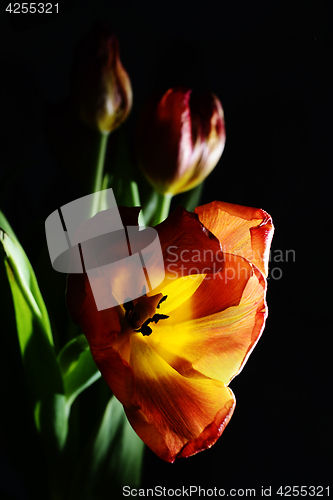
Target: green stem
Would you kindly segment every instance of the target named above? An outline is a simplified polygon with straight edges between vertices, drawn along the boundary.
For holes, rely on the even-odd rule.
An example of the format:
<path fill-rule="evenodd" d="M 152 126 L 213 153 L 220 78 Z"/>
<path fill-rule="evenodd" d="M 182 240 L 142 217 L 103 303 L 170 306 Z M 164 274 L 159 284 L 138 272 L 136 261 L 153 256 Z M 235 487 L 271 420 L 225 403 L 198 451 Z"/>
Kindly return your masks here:
<path fill-rule="evenodd" d="M 132 203 L 131 206 L 140 206 L 140 199 L 138 187 L 136 182 L 134 181 L 130 181 L 130 189 L 131 199 Z"/>
<path fill-rule="evenodd" d="M 172 198 L 172 194 L 165 194 L 163 195 L 159 194 L 158 197 L 158 202 L 154 217 L 153 218 L 152 222 L 152 226 L 154 226 L 165 220 L 168 217 L 169 213 L 170 206 Z"/>
<path fill-rule="evenodd" d="M 92 193 L 98 193 L 102 190 L 103 176 L 104 167 L 107 145 L 108 137 L 108 133 L 100 133 L 100 140 L 98 150 L 96 169 L 92 189 Z M 100 195 L 96 194 L 93 199 L 93 204 L 91 208 L 91 213 L 90 217 L 92 217 L 99 211 L 100 199 Z"/>

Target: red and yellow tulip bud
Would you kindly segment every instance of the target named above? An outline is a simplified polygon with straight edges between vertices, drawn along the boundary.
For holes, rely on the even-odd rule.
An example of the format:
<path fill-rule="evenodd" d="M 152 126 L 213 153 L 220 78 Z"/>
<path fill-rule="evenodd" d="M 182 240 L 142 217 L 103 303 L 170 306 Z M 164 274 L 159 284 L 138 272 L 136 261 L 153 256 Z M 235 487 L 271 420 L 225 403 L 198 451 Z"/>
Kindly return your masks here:
<path fill-rule="evenodd" d="M 200 184 L 216 166 L 223 152 L 226 137 L 225 132 L 224 113 L 219 99 L 212 93 L 197 94 L 190 89 L 180 88 L 170 89 L 162 95 L 156 95 L 150 98 L 144 107 L 138 125 L 136 141 L 138 161 L 143 172 L 148 180 L 159 193 L 175 195 L 193 188 Z"/>
<path fill-rule="evenodd" d="M 117 38 L 107 25 L 102 23 L 96 25 L 95 29 L 88 35 L 79 48 L 73 74 L 73 83 L 72 90 L 73 98 L 76 103 L 79 114 L 84 123 L 104 133 L 108 133 L 114 130 L 127 118 L 132 106 L 132 91 L 130 79 L 120 60 L 118 42 Z"/>

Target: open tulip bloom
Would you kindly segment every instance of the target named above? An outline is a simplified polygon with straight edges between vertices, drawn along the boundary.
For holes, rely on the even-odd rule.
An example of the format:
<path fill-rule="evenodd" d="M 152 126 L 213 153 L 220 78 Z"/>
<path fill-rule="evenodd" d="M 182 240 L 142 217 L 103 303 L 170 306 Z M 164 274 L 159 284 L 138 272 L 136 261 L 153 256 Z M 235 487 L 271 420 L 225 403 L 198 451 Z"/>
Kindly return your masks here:
<path fill-rule="evenodd" d="M 50 141 L 60 167 L 74 166 L 78 182 L 88 180 L 82 196 L 53 211 L 46 221 L 46 234 L 52 265 L 40 267 L 48 300 L 47 308 L 32 266 L 4 214 L 0 211 L 0 255 L 4 265 L 0 266 L 4 284 L 1 314 L 5 331 L 3 353 L 18 352 L 18 365 L 25 377 L 4 386 L 4 391 L 24 405 L 25 417 L 16 425 L 18 415 L 9 403 L 0 415 L 0 426 L 8 430 L 9 454 L 13 453 L 33 499 L 42 475 L 37 467 L 29 469 L 31 448 L 21 455 L 10 442 L 19 431 L 40 440 L 48 491 L 43 492 L 43 498 L 97 500 L 102 490 L 114 493 L 125 484 L 139 486 L 144 443 L 163 460 L 172 462 L 179 457 L 188 457 L 212 446 L 222 434 L 235 409 L 235 397 L 228 384 L 240 372 L 263 331 L 267 315 L 266 296 L 269 251 L 274 229 L 271 218 L 265 211 L 217 201 L 198 207 L 203 182 L 219 162 L 226 141 L 223 108 L 217 96 L 209 92 L 198 94 L 190 88 L 174 87 L 154 96 L 144 106 L 130 152 L 123 131 L 115 133 L 111 142 L 115 152 L 106 161 L 109 136 L 125 121 L 132 107 L 132 89 L 129 77 L 120 60 L 118 39 L 103 22 L 97 26 L 79 47 L 72 77 L 71 96 L 50 118 Z M 139 250 L 124 259 L 132 249 L 132 240 L 127 227 L 140 241 L 153 233 L 155 238 L 145 254 Z M 54 269 L 68 274 L 66 296 L 67 310 L 54 278 Z M 113 224 L 111 207 L 117 208 L 118 229 L 99 232 L 101 223 Z M 45 233 L 33 239 L 32 252 L 45 246 Z M 171 198 L 179 193 L 182 198 L 177 209 L 169 215 Z M 6 357 L 2 360 L 17 378 L 22 375 Z M 68 207 L 77 202 L 79 209 L 72 221 Z M 72 255 L 80 259 L 81 270 L 74 270 Z M 95 383 L 85 399 L 79 395 Z M 92 419 L 86 422 L 86 403 Z M 111 191 L 114 203 L 107 197 Z"/>
<path fill-rule="evenodd" d="M 214 202 L 197 208 L 194 214 L 179 208 L 156 227 L 162 247 L 166 278 L 154 291 L 124 304 L 98 312 L 87 275 L 73 274 L 68 275 L 67 302 L 71 316 L 80 325 L 89 342 L 93 358 L 112 391 L 123 405 L 129 421 L 142 440 L 162 459 L 172 462 L 178 457 L 187 457 L 212 446 L 221 435 L 229 421 L 235 408 L 235 397 L 228 384 L 241 370 L 263 331 L 267 314 L 265 298 L 270 244 L 274 228 L 270 216 L 262 210 L 219 202 Z M 138 209 L 133 209 L 132 214 L 129 209 L 120 211 L 124 225 L 133 224 L 133 217 L 137 217 Z"/>

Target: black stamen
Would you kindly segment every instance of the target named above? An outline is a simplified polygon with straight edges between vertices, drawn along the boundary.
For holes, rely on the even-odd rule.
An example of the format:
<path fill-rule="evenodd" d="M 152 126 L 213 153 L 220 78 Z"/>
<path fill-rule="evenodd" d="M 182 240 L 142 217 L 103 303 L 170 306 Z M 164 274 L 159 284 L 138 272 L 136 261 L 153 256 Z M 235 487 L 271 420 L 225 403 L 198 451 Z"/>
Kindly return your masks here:
<path fill-rule="evenodd" d="M 162 319 L 166 319 L 170 317 L 168 315 L 160 314 L 156 314 L 152 317 L 151 321 L 155 322 L 156 325 L 158 321 Z"/>
<path fill-rule="evenodd" d="M 142 325 L 139 329 L 135 330 L 134 331 L 142 333 L 145 336 L 147 336 L 151 334 L 152 333 L 152 329 L 147 325 L 151 322 L 151 318 L 148 318 Z"/>
<path fill-rule="evenodd" d="M 166 295 L 167 296 L 163 296 L 161 300 L 159 302 L 157 306 L 157 308 L 159 308 L 161 303 L 165 301 L 166 300 L 168 296 Z"/>
<path fill-rule="evenodd" d="M 144 324 L 141 328 L 141 332 L 143 336 L 148 336 L 152 333 L 152 329 L 148 326 L 146 324 L 144 327 Z"/>

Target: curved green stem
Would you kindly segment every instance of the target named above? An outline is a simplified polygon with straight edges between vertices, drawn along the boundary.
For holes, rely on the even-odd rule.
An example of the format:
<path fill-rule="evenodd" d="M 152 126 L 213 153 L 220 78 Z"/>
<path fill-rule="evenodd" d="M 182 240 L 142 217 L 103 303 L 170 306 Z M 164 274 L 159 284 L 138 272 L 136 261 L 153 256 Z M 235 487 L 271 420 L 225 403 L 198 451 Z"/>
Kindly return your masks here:
<path fill-rule="evenodd" d="M 106 153 L 108 137 L 109 133 L 100 133 L 100 140 L 98 150 L 97 161 L 94 179 L 93 180 L 92 193 L 97 193 L 102 190 L 104 165 Z M 93 199 L 93 203 L 91 209 L 91 213 L 90 217 L 92 217 L 99 211 L 100 207 L 100 195 L 96 194 Z"/>
<path fill-rule="evenodd" d="M 158 197 L 158 202 L 155 214 L 152 221 L 152 226 L 154 226 L 165 220 L 168 217 L 169 213 L 172 196 L 171 194 L 165 194 L 163 195 L 159 194 Z"/>

